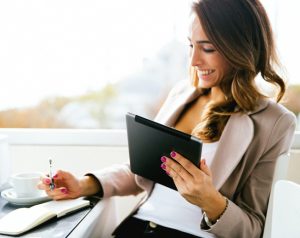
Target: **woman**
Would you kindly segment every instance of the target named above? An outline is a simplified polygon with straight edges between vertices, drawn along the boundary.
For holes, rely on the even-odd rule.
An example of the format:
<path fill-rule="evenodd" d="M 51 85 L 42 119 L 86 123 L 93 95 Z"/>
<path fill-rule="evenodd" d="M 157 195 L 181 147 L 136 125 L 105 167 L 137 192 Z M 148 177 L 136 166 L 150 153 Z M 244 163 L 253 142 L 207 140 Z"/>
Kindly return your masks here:
<path fill-rule="evenodd" d="M 183 237 L 258 237 L 262 235 L 275 164 L 279 154 L 288 153 L 295 128 L 295 117 L 284 107 L 269 99 L 255 86 L 255 79 L 258 74 L 266 81 L 274 85 L 279 89 L 277 101 L 281 99 L 285 91 L 284 81 L 275 71 L 273 67 L 277 62 L 272 32 L 266 12 L 258 0 L 200 0 L 193 3 L 189 40 L 191 48 L 191 69 L 192 83 L 181 82 L 173 88 L 155 120 L 182 131 L 199 137 L 203 142 L 203 156 L 199 169 L 175 151 L 171 152 L 169 157 L 162 156 L 162 167 L 173 179 L 178 191 L 172 190 L 131 173 L 128 165 L 119 165 L 90 174 L 81 179 L 76 178 L 68 172 L 58 171 L 55 180 L 56 187 L 53 191 L 49 190 L 50 179 L 45 177 L 39 186 L 55 199 L 74 198 L 99 193 L 104 197 L 137 194 L 143 191 L 147 192 L 146 198 L 115 231 L 116 237 Z"/>

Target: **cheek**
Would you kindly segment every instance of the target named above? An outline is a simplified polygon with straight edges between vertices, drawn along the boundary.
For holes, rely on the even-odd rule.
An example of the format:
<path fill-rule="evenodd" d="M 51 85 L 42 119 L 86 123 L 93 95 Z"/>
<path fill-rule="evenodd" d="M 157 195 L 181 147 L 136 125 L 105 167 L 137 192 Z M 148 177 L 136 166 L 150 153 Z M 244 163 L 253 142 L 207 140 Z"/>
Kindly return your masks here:
<path fill-rule="evenodd" d="M 215 63 L 215 67 L 217 70 L 219 79 L 220 78 L 222 78 L 229 73 L 232 69 L 232 68 L 228 63 L 228 62 L 222 59 L 218 58 L 217 58 L 215 62 L 216 64 Z"/>
<path fill-rule="evenodd" d="M 218 86 L 223 79 L 226 74 L 226 70 L 225 72 L 224 69 L 219 69 L 218 71 L 217 69 L 216 79 L 215 77 L 216 83 L 217 85 L 218 83 Z"/>

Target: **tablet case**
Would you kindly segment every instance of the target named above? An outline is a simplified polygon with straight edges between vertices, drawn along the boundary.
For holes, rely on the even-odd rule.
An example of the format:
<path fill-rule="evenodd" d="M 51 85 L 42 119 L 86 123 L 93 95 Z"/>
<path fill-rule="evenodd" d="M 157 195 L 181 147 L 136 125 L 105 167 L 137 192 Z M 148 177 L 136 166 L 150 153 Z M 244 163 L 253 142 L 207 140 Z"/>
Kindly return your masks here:
<path fill-rule="evenodd" d="M 174 150 L 188 159 L 194 164 L 199 167 L 201 155 L 202 143 L 198 138 L 182 132 L 175 129 L 131 113 L 127 113 L 126 117 L 127 135 L 129 151 L 130 165 L 131 171 L 136 174 L 173 189 L 177 190 L 172 178 L 167 175 L 165 171 L 161 167 L 161 157 L 165 155 L 170 158 L 170 152 Z"/>

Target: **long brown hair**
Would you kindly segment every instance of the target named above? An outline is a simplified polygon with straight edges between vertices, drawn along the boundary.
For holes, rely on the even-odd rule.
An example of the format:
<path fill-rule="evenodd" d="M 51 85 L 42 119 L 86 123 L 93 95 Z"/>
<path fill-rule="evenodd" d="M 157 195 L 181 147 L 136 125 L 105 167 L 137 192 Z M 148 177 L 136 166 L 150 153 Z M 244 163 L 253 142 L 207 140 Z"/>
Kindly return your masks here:
<path fill-rule="evenodd" d="M 205 141 L 211 142 L 219 139 L 230 115 L 237 112 L 249 112 L 255 109 L 260 99 L 265 97 L 255 85 L 255 79 L 258 74 L 266 81 L 276 86 L 279 90 L 277 96 L 277 101 L 280 101 L 285 91 L 285 82 L 276 72 L 274 67 L 279 65 L 278 59 L 276 53 L 273 35 L 270 23 L 265 10 L 259 0 L 199 0 L 192 5 L 192 11 L 196 13 L 207 36 L 217 50 L 229 63 L 233 68 L 232 72 L 221 80 L 220 87 L 227 100 L 222 103 L 208 105 L 202 115 L 202 120 L 194 129 L 192 134 Z M 192 72 L 192 79 L 195 85 L 198 79 L 196 74 Z M 202 89 L 204 95 L 207 93 L 208 89 Z"/>

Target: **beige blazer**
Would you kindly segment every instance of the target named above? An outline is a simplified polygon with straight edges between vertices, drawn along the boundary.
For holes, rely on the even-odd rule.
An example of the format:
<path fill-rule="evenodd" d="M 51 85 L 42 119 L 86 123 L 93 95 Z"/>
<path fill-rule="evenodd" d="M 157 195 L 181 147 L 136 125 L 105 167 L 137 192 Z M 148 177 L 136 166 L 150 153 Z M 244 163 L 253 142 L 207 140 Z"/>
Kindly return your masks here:
<path fill-rule="evenodd" d="M 215 234 L 218 237 L 235 238 L 261 237 L 264 225 L 268 202 L 276 160 L 281 154 L 288 153 L 294 133 L 296 122 L 295 117 L 292 113 L 282 106 L 270 100 L 262 100 L 258 108 L 254 111 L 247 114 L 235 114 L 230 117 L 219 141 L 219 143 L 211 168 L 214 186 L 225 196 L 229 199 L 229 204 L 227 209 L 219 221 L 212 228 L 205 231 Z M 117 195 L 121 196 L 133 194 L 137 194 L 145 190 L 147 193 L 144 202 L 153 189 L 153 182 L 139 176 L 133 175 L 127 165 L 116 165 L 94 173 L 102 184 L 105 197 Z M 173 126 L 186 104 L 199 97 L 199 93 L 192 87 L 187 82 L 181 82 L 174 87 L 155 119 L 157 121 L 169 126 Z M 204 229 L 205 225 L 204 220 L 199 225 Z"/>

